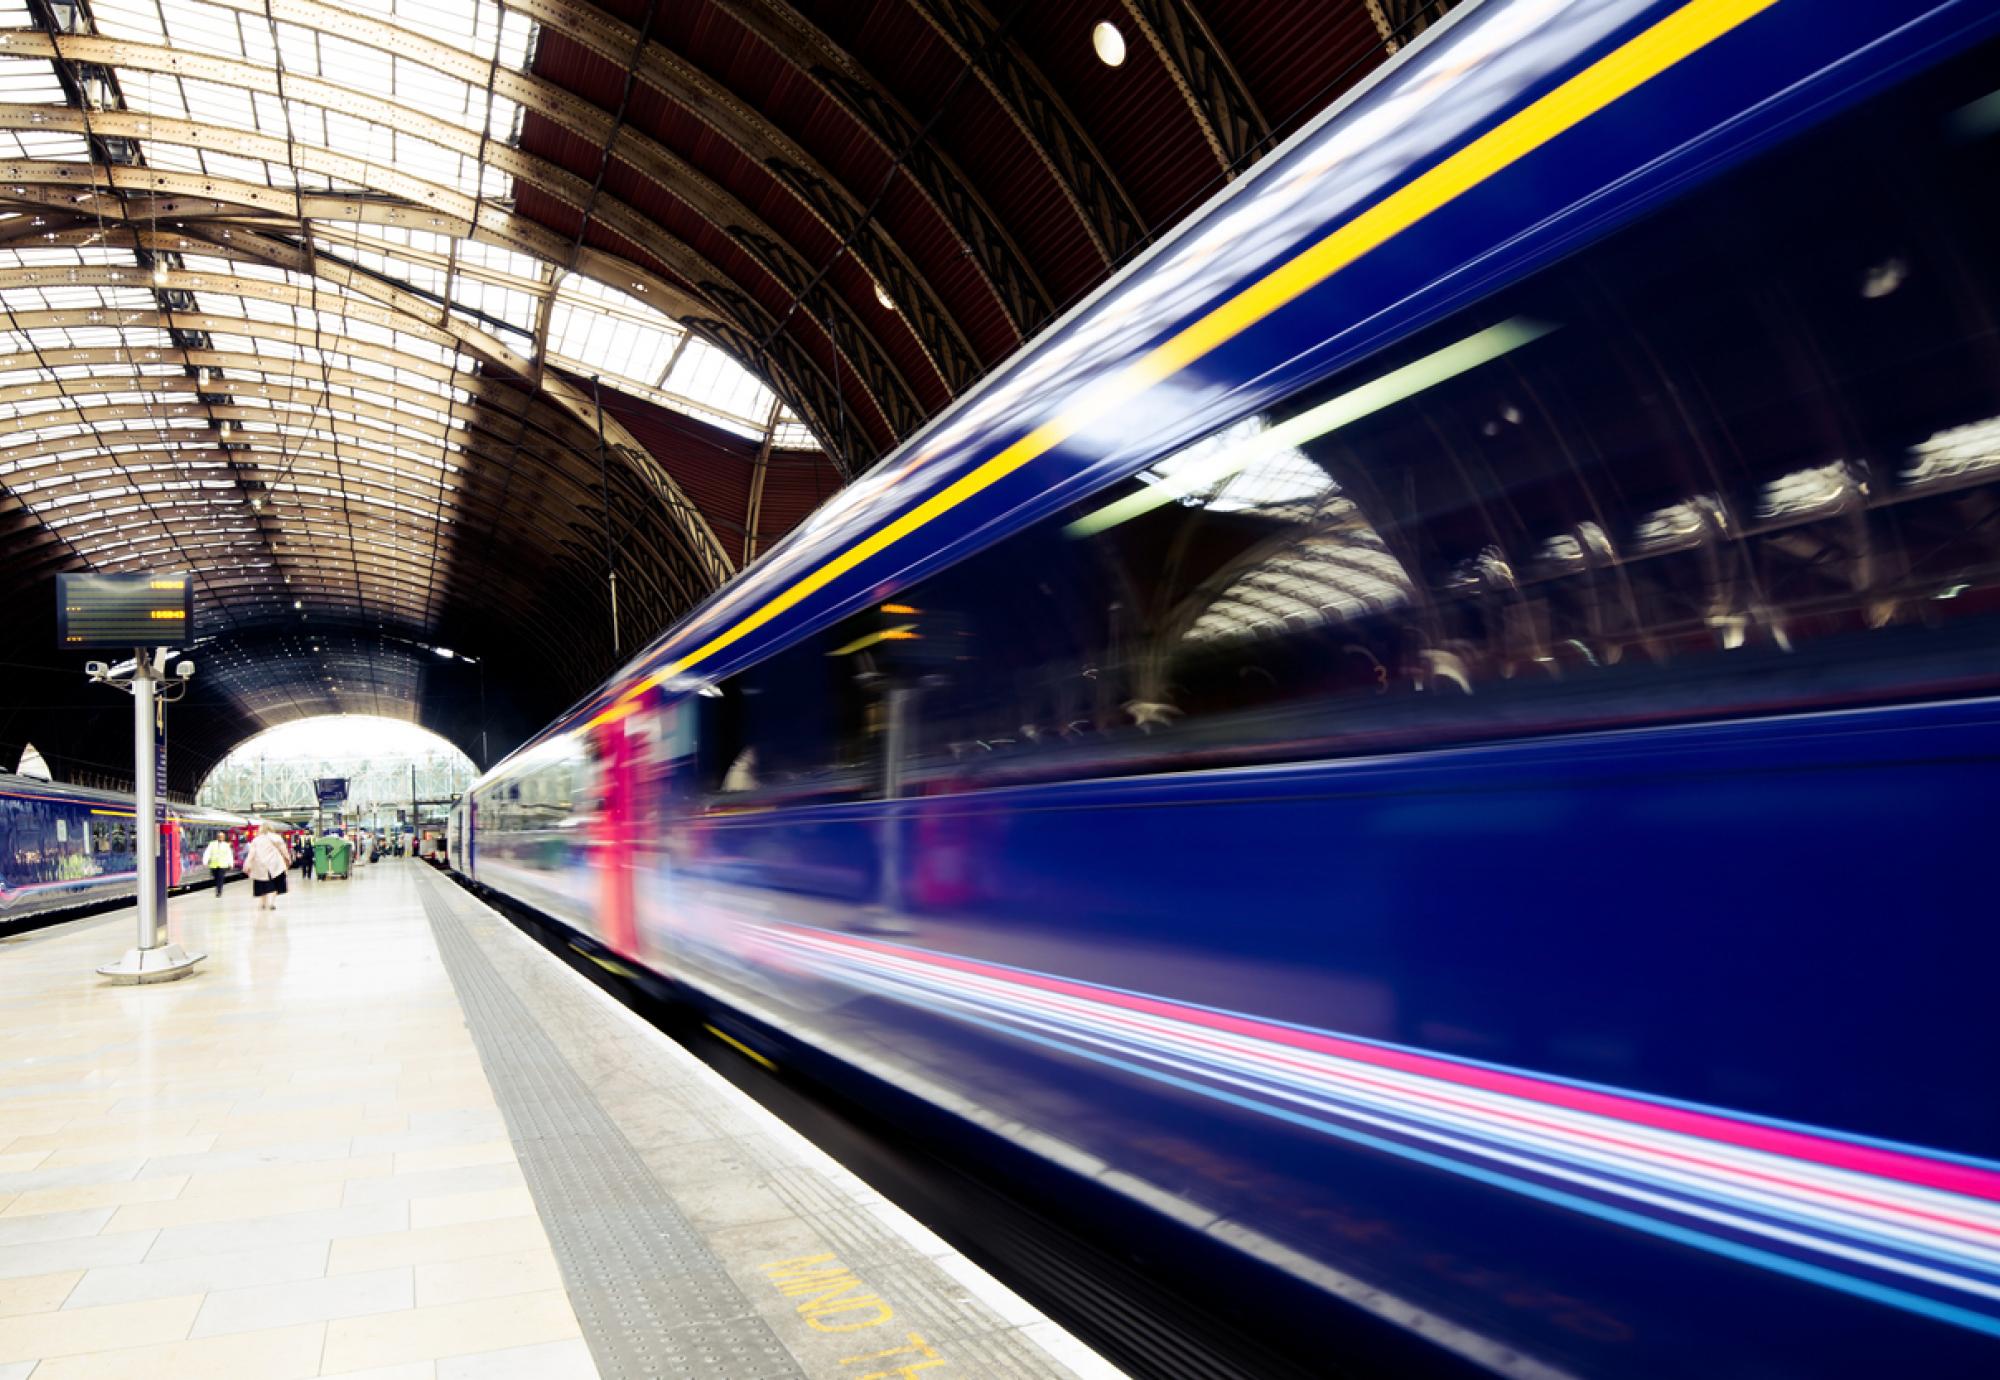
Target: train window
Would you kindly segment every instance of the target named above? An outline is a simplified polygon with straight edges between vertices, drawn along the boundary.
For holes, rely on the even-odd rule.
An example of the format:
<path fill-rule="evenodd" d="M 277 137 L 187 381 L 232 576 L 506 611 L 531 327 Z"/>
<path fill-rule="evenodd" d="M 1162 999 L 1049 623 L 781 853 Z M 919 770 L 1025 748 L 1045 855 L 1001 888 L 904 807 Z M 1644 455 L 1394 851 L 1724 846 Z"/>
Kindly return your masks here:
<path fill-rule="evenodd" d="M 1957 694 L 2000 682 L 2000 128 L 1970 67 L 1893 96 L 1582 252 L 1327 384 L 1166 457 L 1140 475 L 896 595 L 906 648 L 890 679 L 914 696 L 914 722 L 896 766 L 917 790 L 939 791 L 1060 774 L 1148 770 L 1360 752 L 1503 736 Z"/>
<path fill-rule="evenodd" d="M 872 616 L 845 621 L 727 679 L 700 700 L 707 724 L 702 779 L 717 808 L 737 808 L 748 803 L 803 803 L 867 795 L 879 779 L 884 646 L 899 634 L 875 628 Z"/>

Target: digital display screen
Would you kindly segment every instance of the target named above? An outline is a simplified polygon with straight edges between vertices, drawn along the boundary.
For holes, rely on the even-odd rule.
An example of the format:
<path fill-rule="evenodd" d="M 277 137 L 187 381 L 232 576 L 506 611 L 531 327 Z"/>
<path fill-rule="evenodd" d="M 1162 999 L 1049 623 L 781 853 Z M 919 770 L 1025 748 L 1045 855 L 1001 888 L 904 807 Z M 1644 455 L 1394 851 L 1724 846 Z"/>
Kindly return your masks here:
<path fill-rule="evenodd" d="M 185 647 L 192 637 L 193 607 L 192 579 L 187 573 L 120 575 L 78 573 L 57 575 L 59 645 L 69 648 Z"/>

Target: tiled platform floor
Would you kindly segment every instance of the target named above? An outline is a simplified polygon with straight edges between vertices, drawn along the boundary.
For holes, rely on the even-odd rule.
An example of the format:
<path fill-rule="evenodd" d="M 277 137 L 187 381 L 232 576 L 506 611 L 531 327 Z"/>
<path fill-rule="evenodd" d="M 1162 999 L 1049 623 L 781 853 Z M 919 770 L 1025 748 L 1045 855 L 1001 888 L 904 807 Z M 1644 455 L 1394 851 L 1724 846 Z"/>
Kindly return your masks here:
<path fill-rule="evenodd" d="M 172 900 L 175 932 L 212 955 L 194 978 L 153 988 L 109 987 L 91 971 L 130 944 L 130 911 L 0 943 L 0 1380 L 207 1380 L 353 1374 L 376 1380 L 466 1380 L 483 1376 L 594 1377 L 596 1373 L 415 892 L 417 864 L 382 863 L 343 883 L 296 884 L 274 913 L 256 912 L 246 884 Z"/>
<path fill-rule="evenodd" d="M 109 987 L 91 971 L 130 944 L 130 911 L 0 942 L 0 1380 L 277 1380 L 320 1375 L 366 1380 L 596 1380 L 599 1373 L 422 905 L 423 889 L 444 886 L 413 861 L 362 868 L 352 882 L 295 885 L 274 914 L 257 913 L 245 885 L 173 901 L 175 937 L 212 955 L 195 978 L 154 988 Z M 923 1365 L 924 1377 L 1110 1375 L 1110 1369 L 670 1043 L 449 887 L 465 926 L 676 1203 L 803 1376 L 856 1376 L 848 1341 L 874 1352 L 928 1337 L 929 1351 L 890 1356 L 881 1366 Z M 897 1306 L 889 1342 L 813 1328 L 769 1263 L 834 1253 Z"/>

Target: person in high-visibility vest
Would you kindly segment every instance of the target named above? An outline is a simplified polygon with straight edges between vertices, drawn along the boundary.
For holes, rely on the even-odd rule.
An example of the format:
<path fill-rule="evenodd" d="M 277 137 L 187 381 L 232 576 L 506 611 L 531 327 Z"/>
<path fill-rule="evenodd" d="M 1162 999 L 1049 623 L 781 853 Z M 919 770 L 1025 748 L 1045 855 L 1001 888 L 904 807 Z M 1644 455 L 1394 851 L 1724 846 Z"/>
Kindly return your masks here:
<path fill-rule="evenodd" d="M 222 895 L 225 875 L 235 864 L 234 852 L 226 838 L 219 834 L 207 845 L 202 856 L 202 862 L 210 871 L 217 897 Z"/>

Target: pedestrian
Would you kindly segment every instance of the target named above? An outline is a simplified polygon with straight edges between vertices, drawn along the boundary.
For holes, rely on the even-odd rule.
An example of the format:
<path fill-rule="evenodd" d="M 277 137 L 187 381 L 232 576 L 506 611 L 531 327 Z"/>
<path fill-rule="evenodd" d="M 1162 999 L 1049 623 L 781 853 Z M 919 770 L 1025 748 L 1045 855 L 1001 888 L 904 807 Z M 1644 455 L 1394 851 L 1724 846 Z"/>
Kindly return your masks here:
<path fill-rule="evenodd" d="M 290 853 L 281 837 L 268 824 L 260 827 L 247 853 L 245 871 L 252 881 L 259 909 L 265 911 L 272 910 L 275 897 L 286 892 L 286 877 L 292 861 Z"/>
<path fill-rule="evenodd" d="M 226 873 L 235 865 L 234 853 L 226 837 L 219 833 L 207 845 L 202 856 L 202 862 L 210 871 L 217 897 L 222 895 Z"/>
<path fill-rule="evenodd" d="M 311 834 L 307 831 L 299 835 L 295 850 L 298 865 L 302 882 L 312 880 L 314 876 L 314 849 Z"/>

